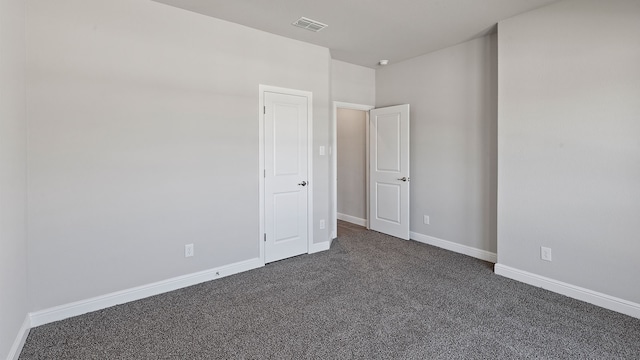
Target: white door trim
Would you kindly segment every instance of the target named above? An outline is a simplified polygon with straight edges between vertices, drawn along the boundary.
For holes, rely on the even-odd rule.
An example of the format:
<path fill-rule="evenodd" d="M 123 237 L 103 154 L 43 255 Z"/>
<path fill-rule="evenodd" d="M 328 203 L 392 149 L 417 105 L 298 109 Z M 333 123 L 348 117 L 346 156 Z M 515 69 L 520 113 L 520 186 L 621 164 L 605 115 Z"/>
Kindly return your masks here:
<path fill-rule="evenodd" d="M 331 218 L 332 230 L 331 228 L 330 238 L 334 240 L 337 236 L 337 109 L 339 108 L 366 111 L 367 113 L 366 128 L 366 157 L 366 170 L 367 178 L 369 172 L 368 168 L 369 164 L 369 147 L 368 143 L 369 139 L 369 118 L 368 111 L 375 108 L 375 106 L 369 105 L 350 103 L 345 102 L 333 101 L 332 132 L 331 130 L 330 148 L 332 176 L 330 195 L 332 200 Z M 369 218 L 367 205 L 367 219 Z M 368 179 L 366 179 L 367 188 L 368 186 Z"/>
<path fill-rule="evenodd" d="M 314 228 L 313 215 L 313 188 L 314 184 L 313 173 L 313 117 L 312 119 L 313 109 L 312 92 L 285 88 L 259 84 L 259 104 L 258 111 L 259 133 L 259 170 L 258 174 L 259 180 L 259 231 L 258 235 L 260 258 L 265 265 L 265 247 L 264 242 L 265 226 L 264 195 L 265 197 L 264 184 L 265 186 L 264 175 L 265 168 L 264 159 L 264 101 L 264 92 L 271 92 L 289 95 L 300 96 L 306 97 L 308 101 L 307 113 L 308 129 L 307 133 L 308 139 L 308 163 L 307 178 L 308 183 L 307 222 L 308 235 L 307 254 L 313 249 L 313 232 Z"/>

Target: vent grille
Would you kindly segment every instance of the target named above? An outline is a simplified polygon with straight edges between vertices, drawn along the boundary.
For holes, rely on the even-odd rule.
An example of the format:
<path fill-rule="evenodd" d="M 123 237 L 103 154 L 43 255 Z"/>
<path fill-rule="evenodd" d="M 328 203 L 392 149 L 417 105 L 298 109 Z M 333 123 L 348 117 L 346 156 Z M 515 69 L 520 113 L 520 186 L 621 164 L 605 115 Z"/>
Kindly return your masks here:
<path fill-rule="evenodd" d="M 328 25 L 321 23 L 317 21 L 313 20 L 303 17 L 301 17 L 301 18 L 294 22 L 292 25 L 309 30 L 310 31 L 317 32 L 323 29 L 328 26 Z"/>

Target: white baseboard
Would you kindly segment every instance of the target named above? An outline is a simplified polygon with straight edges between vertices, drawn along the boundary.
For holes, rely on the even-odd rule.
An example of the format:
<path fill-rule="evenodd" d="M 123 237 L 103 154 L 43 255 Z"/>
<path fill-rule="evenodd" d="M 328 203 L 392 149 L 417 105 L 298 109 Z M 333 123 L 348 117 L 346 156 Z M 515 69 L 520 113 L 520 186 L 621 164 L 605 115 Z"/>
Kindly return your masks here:
<path fill-rule="evenodd" d="M 176 277 L 161 281 L 92 298 L 58 306 L 30 313 L 30 325 L 34 327 L 75 316 L 81 315 L 90 312 L 103 309 L 120 304 L 141 299 L 208 281 L 232 275 L 264 266 L 262 259 L 256 258 L 212 269 Z"/>
<path fill-rule="evenodd" d="M 340 213 L 337 213 L 337 219 L 365 227 L 367 226 L 367 220 L 353 216 L 348 215 Z"/>
<path fill-rule="evenodd" d="M 315 243 L 314 243 L 310 245 L 308 253 L 311 254 L 328 250 L 330 249 L 331 241 L 325 241 L 327 242 Z"/>
<path fill-rule="evenodd" d="M 31 326 L 30 318 L 28 314 L 27 314 L 12 346 L 7 356 L 7 360 L 16 360 L 18 359 L 26 340 L 30 330 Z"/>
<path fill-rule="evenodd" d="M 411 231 L 410 236 L 412 240 L 442 248 L 448 250 L 466 255 L 486 261 L 494 263 L 497 261 L 497 254 L 488 251 L 475 248 L 445 240 L 422 234 Z"/>
<path fill-rule="evenodd" d="M 525 271 L 500 264 L 496 264 L 494 270 L 496 274 L 534 286 L 538 287 L 599 306 L 614 311 L 628 315 L 636 318 L 640 318 L 640 304 L 635 303 L 591 290 L 549 278 Z"/>

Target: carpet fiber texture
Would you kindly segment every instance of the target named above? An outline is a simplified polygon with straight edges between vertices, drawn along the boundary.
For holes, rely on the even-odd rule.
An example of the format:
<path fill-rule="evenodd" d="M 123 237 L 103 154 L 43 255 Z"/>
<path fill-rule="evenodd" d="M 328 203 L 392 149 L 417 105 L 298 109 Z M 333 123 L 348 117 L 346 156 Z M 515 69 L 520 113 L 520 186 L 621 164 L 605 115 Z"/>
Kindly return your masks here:
<path fill-rule="evenodd" d="M 368 230 L 342 236 L 334 241 L 329 251 L 287 259 L 247 272 L 38 327 L 31 330 L 20 359 L 375 359 L 492 359 L 538 358 L 563 359 L 640 359 L 640 320 L 495 275 L 490 263 L 412 241 L 404 241 Z"/>

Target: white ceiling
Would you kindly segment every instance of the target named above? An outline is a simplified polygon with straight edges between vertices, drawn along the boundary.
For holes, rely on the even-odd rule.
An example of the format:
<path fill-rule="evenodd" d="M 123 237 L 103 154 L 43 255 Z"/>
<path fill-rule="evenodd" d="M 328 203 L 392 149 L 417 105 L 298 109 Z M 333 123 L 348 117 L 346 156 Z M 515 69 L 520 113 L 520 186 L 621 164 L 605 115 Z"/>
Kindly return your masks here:
<path fill-rule="evenodd" d="M 314 0 L 154 0 L 159 2 L 276 34 L 329 48 L 333 59 L 374 68 L 379 60 L 386 59 L 393 63 L 454 45 L 486 34 L 494 30 L 496 22 L 559 0 Z M 302 16 L 330 25 L 318 33 L 295 27 L 290 24 Z"/>

